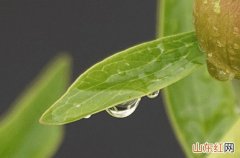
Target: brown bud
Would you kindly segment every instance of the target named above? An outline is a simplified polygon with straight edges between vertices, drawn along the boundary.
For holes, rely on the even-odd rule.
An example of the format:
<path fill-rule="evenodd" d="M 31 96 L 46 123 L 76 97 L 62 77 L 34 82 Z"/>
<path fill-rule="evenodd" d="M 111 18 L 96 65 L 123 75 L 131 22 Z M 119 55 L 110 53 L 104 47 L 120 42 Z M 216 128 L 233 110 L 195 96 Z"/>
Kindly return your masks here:
<path fill-rule="evenodd" d="M 240 0 L 195 0 L 194 12 L 195 22 L 195 27 L 198 40 L 199 40 L 200 46 L 207 54 L 208 69 L 211 75 L 219 80 L 226 80 L 234 78 L 240 79 Z"/>

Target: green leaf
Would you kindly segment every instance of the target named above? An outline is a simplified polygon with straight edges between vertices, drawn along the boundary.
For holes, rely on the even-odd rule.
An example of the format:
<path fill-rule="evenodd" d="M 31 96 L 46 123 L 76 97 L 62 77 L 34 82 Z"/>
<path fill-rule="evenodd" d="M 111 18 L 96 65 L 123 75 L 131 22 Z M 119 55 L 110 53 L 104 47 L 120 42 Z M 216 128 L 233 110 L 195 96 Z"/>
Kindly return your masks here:
<path fill-rule="evenodd" d="M 235 149 L 234 148 L 234 153 L 226 154 L 214 154 L 214 153 L 209 155 L 208 158 L 230 158 L 234 157 L 239 158 L 240 156 L 240 131 L 239 133 L 240 125 L 240 119 L 238 115 L 238 118 L 236 122 L 234 124 L 224 135 L 220 140 L 219 142 L 230 142 L 234 143 Z M 237 108 L 239 114 L 240 98 L 240 81 L 238 80 L 234 80 L 233 83 L 234 86 L 236 99 L 237 103 Z"/>
<path fill-rule="evenodd" d="M 237 118 L 235 99 L 232 90 L 231 86 L 228 82 L 224 83 L 217 81 L 211 80 L 208 73 L 204 67 L 193 73 L 193 74 L 177 83 L 165 89 L 164 93 L 167 106 L 168 113 L 174 127 L 176 133 L 188 157 L 196 157 L 200 155 L 192 153 L 192 144 L 198 142 L 203 143 L 208 142 L 214 143 L 219 141 L 220 139 L 231 126 Z"/>
<path fill-rule="evenodd" d="M 47 124 L 63 124 L 75 121 L 121 103 L 134 99 L 139 98 L 169 85 L 183 78 L 193 71 L 197 67 L 202 64 L 204 57 L 203 53 L 200 51 L 196 42 L 196 38 L 194 33 L 190 32 L 160 39 L 138 45 L 116 54 L 95 65 L 80 76 L 75 82 L 61 98 L 42 115 L 41 122 Z"/>
<path fill-rule="evenodd" d="M 63 133 L 63 129 L 60 125 L 59 127 L 53 126 L 46 126 L 42 125 L 37 121 L 46 108 L 50 106 L 56 99 L 62 95 L 68 83 L 70 74 L 70 61 L 68 56 L 60 56 L 52 62 L 38 77 L 37 79 L 25 93 L 18 99 L 4 118 L 0 123 L 0 158 L 45 158 L 50 157 L 54 154 L 60 143 L 62 139 Z"/>
<path fill-rule="evenodd" d="M 176 135 L 182 146 L 187 157 L 205 157 L 205 155 L 195 154 L 192 153 L 192 144 L 198 142 L 202 143 L 209 142 L 214 143 L 219 140 L 235 121 L 237 116 L 236 111 L 236 103 L 232 87 L 229 82 L 220 82 L 213 79 L 209 74 L 205 66 L 203 66 L 198 70 L 184 79 L 164 89 L 164 95 L 166 102 L 166 108 Z M 192 30 L 193 26 L 192 21 L 192 12 L 193 0 L 163 0 L 161 5 L 162 9 L 161 20 L 162 24 L 160 29 L 159 35 L 167 35 Z"/>
<path fill-rule="evenodd" d="M 234 153 L 220 154 L 211 154 L 206 158 L 239 158 L 240 156 L 240 131 L 239 133 L 240 125 L 240 118 L 238 118 L 238 119 L 230 129 L 219 142 L 230 142 L 234 143 Z"/>

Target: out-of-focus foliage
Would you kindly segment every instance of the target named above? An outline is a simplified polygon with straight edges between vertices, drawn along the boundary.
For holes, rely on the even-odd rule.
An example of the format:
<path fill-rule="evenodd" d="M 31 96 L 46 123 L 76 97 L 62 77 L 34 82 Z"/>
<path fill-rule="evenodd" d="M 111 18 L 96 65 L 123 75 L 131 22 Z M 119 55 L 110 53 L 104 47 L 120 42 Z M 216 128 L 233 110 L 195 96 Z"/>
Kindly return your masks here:
<path fill-rule="evenodd" d="M 44 70 L 23 94 L 19 99 L 17 99 L 11 109 L 1 121 L 0 124 L 0 158 L 44 158 L 51 157 L 55 152 L 61 142 L 63 134 L 63 128 L 60 126 L 45 126 L 40 124 L 38 120 L 42 113 L 64 92 L 68 84 L 69 79 L 70 75 L 70 67 L 71 63 L 68 56 L 63 55 L 58 57 L 45 68 Z"/>

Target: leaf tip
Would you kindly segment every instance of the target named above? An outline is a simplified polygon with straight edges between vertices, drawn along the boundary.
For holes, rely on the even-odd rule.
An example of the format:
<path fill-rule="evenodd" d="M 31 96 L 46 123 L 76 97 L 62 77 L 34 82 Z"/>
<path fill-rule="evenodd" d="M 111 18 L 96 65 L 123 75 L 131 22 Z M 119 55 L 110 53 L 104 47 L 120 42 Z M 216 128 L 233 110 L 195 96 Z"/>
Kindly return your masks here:
<path fill-rule="evenodd" d="M 45 125 L 55 125 L 52 123 L 53 122 L 48 119 L 48 115 L 45 111 L 45 113 L 43 113 L 39 120 L 39 123 Z"/>
<path fill-rule="evenodd" d="M 46 110 L 39 119 L 39 123 L 45 125 L 63 125 L 67 123 L 62 120 L 57 119 L 53 116 L 52 112 L 54 111 L 53 106 L 56 104 L 54 104 Z"/>
<path fill-rule="evenodd" d="M 47 109 L 42 115 L 39 119 L 39 123 L 45 125 L 61 125 L 64 123 L 60 123 L 53 119 L 51 111 L 51 107 Z"/>

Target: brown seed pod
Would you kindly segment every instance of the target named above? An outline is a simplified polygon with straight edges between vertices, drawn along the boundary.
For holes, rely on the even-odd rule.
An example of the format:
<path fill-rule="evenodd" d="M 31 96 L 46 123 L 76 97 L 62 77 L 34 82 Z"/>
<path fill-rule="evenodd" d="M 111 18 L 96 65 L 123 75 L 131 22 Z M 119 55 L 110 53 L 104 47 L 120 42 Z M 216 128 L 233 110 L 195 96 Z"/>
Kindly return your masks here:
<path fill-rule="evenodd" d="M 195 0 L 194 13 L 195 21 L 194 21 L 197 37 L 199 41 L 201 48 L 205 51 L 207 55 L 208 69 L 212 76 L 219 80 L 226 80 L 236 78 L 240 79 L 240 0 Z"/>

